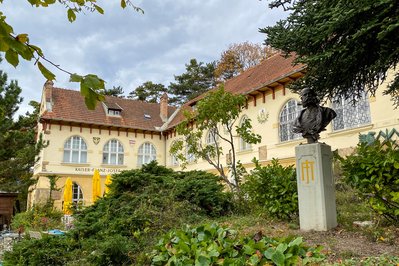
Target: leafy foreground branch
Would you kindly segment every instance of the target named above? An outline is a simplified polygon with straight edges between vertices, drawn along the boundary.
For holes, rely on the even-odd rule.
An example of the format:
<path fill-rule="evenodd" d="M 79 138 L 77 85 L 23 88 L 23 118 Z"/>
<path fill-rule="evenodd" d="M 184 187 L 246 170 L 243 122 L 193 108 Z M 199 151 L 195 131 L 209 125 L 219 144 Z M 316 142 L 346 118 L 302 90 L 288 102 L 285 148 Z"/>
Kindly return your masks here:
<path fill-rule="evenodd" d="M 75 74 L 63 68 L 59 65 L 46 58 L 44 53 L 40 47 L 30 43 L 28 34 L 24 33 L 16 34 L 11 25 L 6 22 L 6 17 L 0 10 L 0 52 L 4 52 L 6 61 L 13 66 L 17 67 L 19 63 L 20 57 L 27 61 L 33 61 L 43 76 L 48 80 L 55 80 L 57 76 L 43 64 L 44 62 L 69 75 L 70 77 L 70 82 L 76 82 L 80 83 L 81 94 L 85 97 L 85 103 L 89 109 L 94 109 L 96 105 L 97 101 L 101 101 L 104 99 L 105 81 L 96 75 L 92 74 L 83 75 Z M 96 4 L 96 0 L 27 0 L 32 6 L 39 7 L 46 7 L 57 3 L 66 7 L 68 20 L 72 22 L 76 20 L 76 15 L 84 11 L 95 12 L 100 14 L 104 14 L 104 10 L 100 6 Z M 143 12 L 142 9 L 132 4 L 130 0 L 121 0 L 120 4 L 123 9 L 130 5 L 136 11 Z M 0 6 L 4 1 L 0 0 Z"/>
<path fill-rule="evenodd" d="M 194 228 L 187 227 L 181 230 L 174 230 L 165 235 L 158 243 L 152 254 L 152 265 L 256 265 L 305 265 L 312 262 L 318 262 L 323 261 L 325 257 L 321 252 L 323 248 L 322 246 L 312 247 L 307 247 L 303 242 L 301 237 L 296 238 L 290 237 L 281 239 L 264 237 L 259 234 L 252 238 L 247 237 L 239 238 L 236 231 L 222 227 L 216 224 L 207 224 Z"/>

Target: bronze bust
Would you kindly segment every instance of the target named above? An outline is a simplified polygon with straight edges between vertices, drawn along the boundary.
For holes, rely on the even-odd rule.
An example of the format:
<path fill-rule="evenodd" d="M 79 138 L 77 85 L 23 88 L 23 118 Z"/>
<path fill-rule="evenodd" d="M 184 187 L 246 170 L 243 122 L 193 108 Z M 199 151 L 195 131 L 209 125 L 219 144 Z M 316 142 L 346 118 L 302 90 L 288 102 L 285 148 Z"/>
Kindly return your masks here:
<path fill-rule="evenodd" d="M 301 133 L 303 137 L 307 139 L 308 143 L 316 143 L 320 137 L 319 132 L 324 131 L 326 126 L 336 117 L 336 113 L 333 109 L 326 107 L 320 106 L 320 101 L 318 98 L 316 93 L 311 89 L 305 88 L 300 92 L 301 103 L 304 108 L 296 119 L 294 123 L 293 132 L 297 133 Z"/>

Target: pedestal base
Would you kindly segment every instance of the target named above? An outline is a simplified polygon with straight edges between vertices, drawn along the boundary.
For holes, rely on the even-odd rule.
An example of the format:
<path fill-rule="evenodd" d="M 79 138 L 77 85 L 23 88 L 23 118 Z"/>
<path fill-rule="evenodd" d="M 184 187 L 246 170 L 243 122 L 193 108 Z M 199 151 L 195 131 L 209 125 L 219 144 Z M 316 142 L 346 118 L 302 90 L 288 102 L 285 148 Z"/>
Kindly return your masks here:
<path fill-rule="evenodd" d="M 332 174 L 332 156 L 331 147 L 325 144 L 319 143 L 300 145 L 295 148 L 296 154 L 296 166 L 298 191 L 300 230 L 307 230 L 326 231 L 337 226 L 337 221 L 335 191 L 334 180 Z"/>

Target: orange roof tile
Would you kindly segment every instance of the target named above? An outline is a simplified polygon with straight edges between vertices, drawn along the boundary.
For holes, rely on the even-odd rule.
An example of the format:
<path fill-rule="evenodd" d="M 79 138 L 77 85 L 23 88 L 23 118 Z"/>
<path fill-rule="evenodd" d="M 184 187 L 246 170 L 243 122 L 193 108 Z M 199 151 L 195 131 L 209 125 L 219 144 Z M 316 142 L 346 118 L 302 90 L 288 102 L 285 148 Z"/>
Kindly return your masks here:
<path fill-rule="evenodd" d="M 107 116 L 102 103 L 98 103 L 95 110 L 88 110 L 85 104 L 83 96 L 77 91 L 52 87 L 52 98 L 53 106 L 51 112 L 45 110 L 40 119 L 80 123 L 96 125 L 110 126 L 146 130 L 155 130 L 155 127 L 161 127 L 163 123 L 160 117 L 160 104 L 156 103 L 148 103 L 140 101 L 128 99 L 124 99 L 110 96 L 105 96 L 105 102 L 110 106 L 119 106 L 122 108 L 121 117 Z M 176 108 L 169 105 L 168 110 L 168 116 L 172 115 Z"/>
<path fill-rule="evenodd" d="M 264 60 L 259 64 L 245 71 L 239 75 L 228 80 L 226 82 L 224 87 L 226 91 L 235 94 L 244 94 L 244 95 L 272 84 L 293 74 L 305 69 L 305 65 L 301 64 L 294 65 L 293 62 L 296 56 L 284 57 L 282 54 L 278 53 Z M 179 112 L 169 124 L 168 128 L 171 128 L 177 125 L 184 118 L 182 110 L 190 108 L 194 103 L 203 98 L 205 94 L 203 94 L 188 102 L 184 105 Z"/>

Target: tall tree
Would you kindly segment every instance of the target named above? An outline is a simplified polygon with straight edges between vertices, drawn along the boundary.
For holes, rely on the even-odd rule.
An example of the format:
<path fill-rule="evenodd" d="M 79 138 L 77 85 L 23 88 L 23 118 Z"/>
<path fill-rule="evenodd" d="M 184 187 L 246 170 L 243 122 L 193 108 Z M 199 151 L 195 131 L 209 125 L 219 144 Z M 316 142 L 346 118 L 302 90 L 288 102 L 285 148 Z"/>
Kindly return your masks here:
<path fill-rule="evenodd" d="M 83 75 L 75 74 L 62 68 L 45 57 L 44 53 L 41 48 L 29 42 L 29 38 L 27 33 L 15 33 L 12 26 L 6 22 L 6 18 L 0 10 L 0 52 L 4 52 L 6 61 L 15 67 L 18 66 L 20 58 L 29 61 L 33 61 L 43 76 L 48 80 L 55 80 L 55 74 L 48 69 L 45 65 L 50 65 L 63 72 L 67 73 L 70 77 L 70 82 L 76 82 L 80 83 L 81 92 L 85 99 L 85 103 L 89 109 L 94 109 L 98 100 L 104 100 L 104 81 L 96 75 L 92 74 Z M 100 14 L 104 14 L 102 7 L 98 5 L 96 0 L 25 0 L 35 7 L 47 7 L 51 5 L 58 4 L 63 5 L 67 11 L 67 17 L 70 22 L 76 21 L 77 14 L 83 12 L 96 12 Z M 130 5 L 136 11 L 144 12 L 142 9 L 132 4 L 131 0 L 120 0 L 120 5 L 123 9 Z M 0 6 L 4 1 L 0 0 Z"/>
<path fill-rule="evenodd" d="M 215 74 L 218 79 L 226 80 L 231 78 L 237 75 L 251 67 L 256 65 L 260 63 L 264 59 L 269 57 L 278 51 L 269 46 L 264 46 L 259 44 L 248 42 L 236 43 L 229 45 L 228 49 L 222 52 L 221 57 L 216 66 Z"/>
<path fill-rule="evenodd" d="M 168 92 L 170 96 L 170 104 L 180 105 L 202 94 L 212 88 L 216 86 L 216 80 L 214 75 L 215 67 L 215 63 L 208 63 L 204 64 L 202 61 L 198 63 L 196 59 L 191 59 L 189 63 L 190 64 L 186 64 L 186 72 L 178 76 L 174 76 L 176 83 L 170 83 L 168 88 Z"/>
<path fill-rule="evenodd" d="M 329 0 L 277 0 L 270 3 L 271 8 L 282 6 L 290 12 L 287 18 L 280 21 L 275 25 L 260 30 L 267 35 L 266 43 L 274 47 L 282 50 L 287 54 L 295 52 L 296 62 L 307 64 L 307 70 L 304 77 L 293 84 L 292 89 L 298 91 L 305 87 L 314 89 L 319 95 L 331 98 L 341 96 L 355 100 L 361 94 L 364 89 L 374 94 L 379 84 L 386 79 L 388 70 L 396 67 L 399 61 L 399 5 L 397 0 L 357 0 L 351 1 Z M 399 104 L 399 74 L 396 68 L 394 80 L 384 92 L 390 94 L 397 108 Z"/>
<path fill-rule="evenodd" d="M 180 162 L 182 167 L 185 167 L 188 161 L 188 154 L 196 160 L 200 158 L 205 160 L 217 170 L 224 181 L 232 191 L 239 191 L 242 177 L 242 167 L 239 161 L 236 160 L 236 153 L 235 138 L 238 134 L 246 143 L 253 144 L 260 142 L 261 138 L 260 135 L 253 133 L 251 124 L 249 119 L 237 125 L 242 109 L 245 104 L 245 96 L 241 95 L 235 95 L 224 91 L 224 87 L 222 83 L 219 88 L 208 93 L 204 98 L 197 102 L 195 110 L 184 112 L 185 120 L 178 125 L 176 129 L 178 134 L 183 136 L 173 143 L 170 151 Z M 223 154 L 230 158 L 225 164 L 221 157 Z"/>
<path fill-rule="evenodd" d="M 35 128 L 37 123 L 39 105 L 37 102 L 31 102 L 30 105 L 35 108 L 34 113 L 27 113 L 16 120 L 14 117 L 19 108 L 19 104 L 23 101 L 20 96 L 21 90 L 16 81 L 7 82 L 7 74 L 0 70 L 0 190 L 13 191 L 17 191 L 21 192 L 21 197 L 26 197 L 29 186 L 33 183 L 31 169 L 36 161 L 36 158 L 43 146 L 40 136 L 37 143 Z"/>
<path fill-rule="evenodd" d="M 120 98 L 124 98 L 124 91 L 122 87 L 120 86 L 113 86 L 113 88 L 111 89 L 105 89 L 104 94 L 105 95 L 112 96 Z"/>
<path fill-rule="evenodd" d="M 131 92 L 129 94 L 128 98 L 130 98 L 142 101 L 153 103 L 157 103 L 165 92 L 167 92 L 167 88 L 162 84 L 157 84 L 150 81 L 146 81 L 148 82 L 145 82 L 141 85 Z"/>

